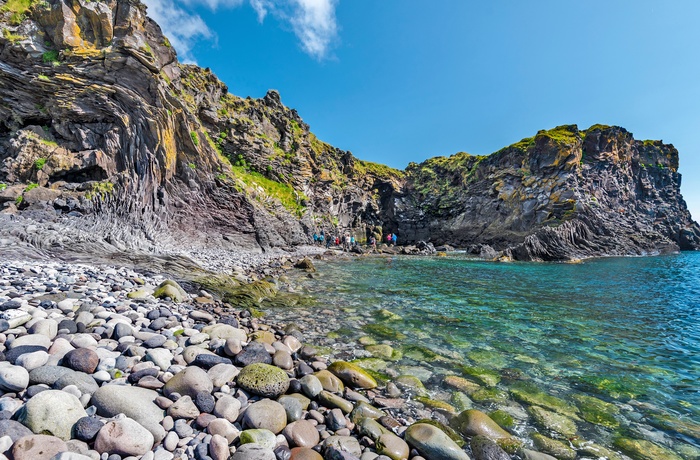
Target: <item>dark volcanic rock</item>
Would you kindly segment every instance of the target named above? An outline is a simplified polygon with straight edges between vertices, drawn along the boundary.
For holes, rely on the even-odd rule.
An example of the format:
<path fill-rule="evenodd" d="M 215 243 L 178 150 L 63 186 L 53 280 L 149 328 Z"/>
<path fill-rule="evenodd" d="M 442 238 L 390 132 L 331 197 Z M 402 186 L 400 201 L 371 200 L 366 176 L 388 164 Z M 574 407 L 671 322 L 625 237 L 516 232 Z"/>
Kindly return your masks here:
<path fill-rule="evenodd" d="M 189 251 L 255 251 L 312 243 L 310 233 L 324 231 L 327 239 L 347 231 L 361 242 L 374 238 L 380 243 L 392 232 L 404 248 L 385 249 L 390 253 L 431 254 L 438 245 L 491 247 L 482 257 L 530 260 L 566 260 L 592 256 L 660 253 L 700 247 L 700 227 L 693 222 L 680 193 L 677 149 L 659 141 L 638 141 L 622 128 L 596 125 L 583 132 L 573 125 L 542 132 L 488 156 L 455 155 L 410 164 L 405 172 L 358 160 L 352 154 L 317 140 L 295 110 L 284 107 L 276 90 L 259 99 L 235 97 L 210 70 L 178 63 L 174 50 L 138 0 L 103 0 L 88 2 L 51 0 L 20 15 L 0 15 L 4 35 L 0 41 L 0 183 L 7 185 L 0 193 L 0 235 L 6 241 L 4 257 L 51 253 L 80 258 L 136 261 L 133 253 L 170 254 L 185 247 Z M 180 273 L 195 274 L 197 266 L 189 259 L 166 256 L 159 262 Z M 153 316 L 152 330 L 166 326 L 165 315 Z M 225 258 L 214 258 L 209 263 L 224 264 Z M 115 330 L 116 338 L 128 331 Z"/>

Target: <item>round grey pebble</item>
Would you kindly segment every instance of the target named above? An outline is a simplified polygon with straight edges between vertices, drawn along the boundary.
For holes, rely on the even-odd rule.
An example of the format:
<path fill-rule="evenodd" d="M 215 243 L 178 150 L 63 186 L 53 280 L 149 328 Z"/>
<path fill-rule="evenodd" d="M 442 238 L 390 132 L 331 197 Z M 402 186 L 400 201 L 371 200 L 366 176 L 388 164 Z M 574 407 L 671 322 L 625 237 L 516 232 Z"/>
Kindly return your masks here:
<path fill-rule="evenodd" d="M 212 413 L 214 409 L 216 402 L 213 396 L 209 393 L 202 391 L 197 393 L 194 402 L 198 409 L 202 412 L 208 413 Z"/>
<path fill-rule="evenodd" d="M 83 417 L 78 420 L 74 426 L 74 434 L 76 438 L 82 441 L 88 442 L 93 441 L 99 431 L 103 427 L 103 423 L 99 419 L 92 417 Z"/>

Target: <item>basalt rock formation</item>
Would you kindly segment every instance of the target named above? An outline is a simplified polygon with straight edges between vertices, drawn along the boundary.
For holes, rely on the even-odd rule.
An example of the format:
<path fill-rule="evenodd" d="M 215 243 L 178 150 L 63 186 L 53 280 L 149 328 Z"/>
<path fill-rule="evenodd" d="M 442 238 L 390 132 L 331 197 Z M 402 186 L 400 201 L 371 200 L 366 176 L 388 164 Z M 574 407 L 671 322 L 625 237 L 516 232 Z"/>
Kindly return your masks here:
<path fill-rule="evenodd" d="M 571 125 L 544 131 L 488 156 L 476 156 L 460 153 L 447 158 L 434 158 L 420 164 L 409 164 L 406 184 L 396 202 L 395 211 L 401 235 L 410 241 L 431 239 L 435 244 L 448 243 L 481 252 L 488 246 L 503 252 L 503 256 L 521 260 L 564 260 L 595 256 L 653 254 L 698 248 L 700 234 L 698 226 L 692 219 L 680 192 L 681 177 L 678 171 L 678 152 L 673 146 L 657 141 L 637 141 L 624 128 L 595 125 L 585 131 Z"/>
<path fill-rule="evenodd" d="M 107 256 L 117 253 L 168 253 L 203 250 L 257 252 L 309 243 L 312 231 L 351 232 L 360 240 L 394 231 L 402 243 L 432 242 L 472 248 L 476 252 L 526 260 L 560 260 L 601 255 L 656 253 L 699 247 L 700 229 L 692 220 L 680 194 L 677 151 L 671 146 L 652 141 L 637 142 L 623 128 L 595 126 L 583 132 L 571 125 L 543 132 L 484 158 L 465 154 L 435 158 L 401 171 L 364 161 L 317 139 L 295 110 L 285 107 L 274 90 L 261 99 L 237 97 L 208 69 L 178 63 L 174 50 L 138 0 L 0 0 L 0 250 L 5 254 L 48 253 L 64 257 L 82 253 Z"/>

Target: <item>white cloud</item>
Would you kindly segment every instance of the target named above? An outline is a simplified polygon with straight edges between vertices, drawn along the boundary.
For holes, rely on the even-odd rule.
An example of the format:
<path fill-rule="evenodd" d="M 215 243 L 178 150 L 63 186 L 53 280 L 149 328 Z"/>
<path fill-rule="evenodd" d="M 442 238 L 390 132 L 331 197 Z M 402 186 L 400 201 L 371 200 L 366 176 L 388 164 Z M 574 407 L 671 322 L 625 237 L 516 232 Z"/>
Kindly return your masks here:
<path fill-rule="evenodd" d="M 291 19 L 291 23 L 295 33 L 302 43 L 303 49 L 309 54 L 319 59 L 325 58 L 332 42 L 337 37 L 337 27 L 335 15 L 336 0 L 292 0 L 295 5 L 295 10 Z"/>
<path fill-rule="evenodd" d="M 274 8 L 274 3 L 270 0 L 249 0 L 252 7 L 256 12 L 258 16 L 258 20 L 262 23 L 270 10 Z"/>
<path fill-rule="evenodd" d="M 335 11 L 338 0 L 247 0 L 256 13 L 261 24 L 270 13 L 282 22 L 290 24 L 293 31 L 301 43 L 301 47 L 306 53 L 319 60 L 326 58 L 333 43 L 337 38 L 338 29 L 335 15 Z M 194 62 L 192 51 L 197 41 L 203 39 L 215 40 L 215 34 L 209 29 L 204 20 L 192 9 L 198 6 L 204 6 L 215 12 L 218 8 L 234 8 L 243 4 L 246 0 L 143 0 L 148 7 L 148 15 L 159 24 L 177 51 L 183 62 Z"/>
<path fill-rule="evenodd" d="M 172 0 L 143 0 L 148 7 L 148 15 L 160 25 L 164 34 L 170 41 L 172 45 L 178 53 L 180 60 L 185 63 L 195 63 L 195 58 L 192 52 L 195 42 L 199 39 L 211 39 L 215 37 L 202 18 L 198 15 L 187 11 L 175 5 Z"/>

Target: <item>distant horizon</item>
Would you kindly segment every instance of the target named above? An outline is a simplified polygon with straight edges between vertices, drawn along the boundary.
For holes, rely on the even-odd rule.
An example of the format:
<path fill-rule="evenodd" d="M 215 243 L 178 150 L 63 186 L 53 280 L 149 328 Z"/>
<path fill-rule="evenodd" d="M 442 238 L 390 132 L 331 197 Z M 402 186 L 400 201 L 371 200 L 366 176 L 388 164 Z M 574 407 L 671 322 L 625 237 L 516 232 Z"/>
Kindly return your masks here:
<path fill-rule="evenodd" d="M 683 195 L 694 218 L 700 215 L 700 154 L 700 138 L 696 130 L 700 123 L 700 62 L 693 58 L 700 33 L 693 20 L 700 15 L 700 3 L 684 0 L 661 6 L 652 0 L 624 1 L 612 5 L 603 0 L 572 4 L 549 0 L 534 0 L 525 4 L 512 0 L 481 4 L 452 3 L 426 5 L 416 0 L 278 0 L 145 0 L 149 15 L 159 23 L 183 61 L 210 68 L 237 96 L 263 97 L 269 88 L 279 90 L 284 104 L 296 110 L 319 138 L 360 158 L 403 170 L 411 162 L 419 163 L 435 156 L 449 156 L 462 151 L 485 156 L 542 130 L 573 123 L 583 128 L 598 124 L 624 127 L 637 139 L 661 140 L 678 148 Z"/>

